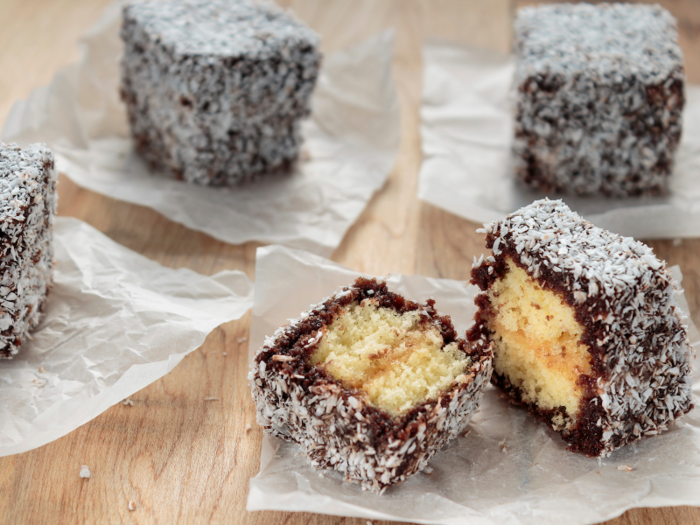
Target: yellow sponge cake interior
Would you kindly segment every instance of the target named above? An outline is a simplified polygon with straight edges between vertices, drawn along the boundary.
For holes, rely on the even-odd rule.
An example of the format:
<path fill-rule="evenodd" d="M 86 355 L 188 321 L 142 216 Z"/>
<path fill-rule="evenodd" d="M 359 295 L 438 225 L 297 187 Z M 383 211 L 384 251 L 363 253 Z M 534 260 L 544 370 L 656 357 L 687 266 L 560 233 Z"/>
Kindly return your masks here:
<path fill-rule="evenodd" d="M 554 292 L 544 289 L 520 267 L 507 258 L 507 272 L 490 287 L 487 293 L 493 309 L 493 316 L 488 319 L 488 328 L 493 333 L 495 373 L 504 376 L 520 390 L 523 400 L 532 403 L 545 410 L 565 407 L 568 418 L 558 415 L 552 420 L 555 430 L 570 428 L 575 422 L 581 398 L 586 389 L 577 382 L 581 374 L 589 374 L 591 370 L 589 350 L 580 340 L 584 327 L 576 321 L 574 309 L 564 302 L 563 298 Z"/>
<path fill-rule="evenodd" d="M 421 315 L 418 310 L 399 313 L 395 309 L 378 306 L 377 301 L 365 298 L 362 302 L 349 305 L 324 331 L 322 338 L 311 359 L 312 364 L 322 367 L 336 379 L 350 387 L 364 391 L 372 404 L 393 414 L 399 414 L 424 401 L 437 398 L 441 392 L 449 389 L 470 364 L 470 359 L 458 346 L 456 342 L 445 345 L 439 329 L 433 323 L 421 321 Z"/>

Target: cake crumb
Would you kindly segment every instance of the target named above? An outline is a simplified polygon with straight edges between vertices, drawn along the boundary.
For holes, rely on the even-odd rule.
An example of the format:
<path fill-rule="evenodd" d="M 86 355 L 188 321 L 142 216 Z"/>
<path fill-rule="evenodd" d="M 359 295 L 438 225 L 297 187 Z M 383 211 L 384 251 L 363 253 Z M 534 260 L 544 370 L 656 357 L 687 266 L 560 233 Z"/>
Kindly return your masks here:
<path fill-rule="evenodd" d="M 323 472 L 319 472 L 319 476 L 320 478 L 324 478 L 325 477 Z"/>
<path fill-rule="evenodd" d="M 225 358 L 227 356 L 227 352 L 222 352 L 222 354 Z"/>
<path fill-rule="evenodd" d="M 123 405 L 130 406 L 134 406 L 134 404 L 133 402 L 129 397 L 122 402 Z"/>
<path fill-rule="evenodd" d="M 246 424 L 245 431 L 248 432 L 252 431 L 252 426 L 250 424 Z"/>
<path fill-rule="evenodd" d="M 136 507 L 136 505 L 134 501 L 132 500 L 130 500 L 128 504 L 128 510 L 131 511 L 135 511 Z"/>
<path fill-rule="evenodd" d="M 673 247 L 677 247 L 681 245 L 682 243 L 683 242 L 681 238 L 675 238 L 674 240 L 673 238 L 672 245 Z"/>
<path fill-rule="evenodd" d="M 422 472 L 427 475 L 433 475 L 434 470 L 430 467 L 426 467 Z"/>
<path fill-rule="evenodd" d="M 41 366 L 38 368 L 38 372 L 44 374 L 42 373 L 46 373 L 46 371 L 43 366 Z"/>
<path fill-rule="evenodd" d="M 238 344 L 241 344 L 247 341 L 249 339 L 246 337 L 242 337 L 238 339 Z"/>
<path fill-rule="evenodd" d="M 81 468 L 79 475 L 81 478 L 85 478 L 87 479 L 91 477 L 91 473 L 89 467 L 86 465 L 82 465 Z"/>
<path fill-rule="evenodd" d="M 617 467 L 618 470 L 623 471 L 635 471 L 633 470 L 635 469 L 628 465 L 621 465 Z"/>
<path fill-rule="evenodd" d="M 503 453 L 507 453 L 507 450 L 506 439 L 503 439 L 499 444 L 500 447 Z"/>
<path fill-rule="evenodd" d="M 204 398 L 204 401 L 219 401 L 221 400 L 217 397 L 208 397 Z"/>

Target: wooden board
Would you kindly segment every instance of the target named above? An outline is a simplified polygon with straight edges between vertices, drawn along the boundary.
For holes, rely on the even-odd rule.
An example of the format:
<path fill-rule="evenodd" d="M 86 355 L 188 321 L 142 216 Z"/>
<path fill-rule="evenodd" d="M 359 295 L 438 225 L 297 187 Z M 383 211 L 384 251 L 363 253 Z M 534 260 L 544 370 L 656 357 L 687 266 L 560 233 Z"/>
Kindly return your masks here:
<path fill-rule="evenodd" d="M 128 523 L 366 524 L 366 520 L 297 513 L 245 511 L 249 478 L 257 473 L 262 433 L 255 424 L 254 410 L 246 380 L 248 342 L 237 342 L 248 335 L 248 317 L 216 329 L 201 347 L 166 376 L 133 396 L 134 406 L 116 405 L 94 420 L 61 439 L 26 453 L 0 459 L 0 521 L 7 523 Z M 390 24 L 396 27 L 395 75 L 401 100 L 402 136 L 399 159 L 385 187 L 374 197 L 332 258 L 356 270 L 382 275 L 394 271 L 467 280 L 472 256 L 483 252 L 482 237 L 474 232 L 476 225 L 416 200 L 417 176 L 421 160 L 418 111 L 421 87 L 421 43 L 424 35 L 435 35 L 507 51 L 510 45 L 510 25 L 516 3 L 503 0 L 388 0 L 288 1 L 307 20 L 334 24 L 336 29 L 323 36 L 326 50 L 337 48 L 359 36 L 348 21 L 362 17 L 362 30 L 369 35 Z M 54 0 L 4 0 L 0 28 L 0 122 L 4 121 L 14 99 L 25 98 L 33 88 L 47 84 L 58 68 L 77 58 L 76 41 L 83 30 L 97 18 L 106 1 Z M 223 269 L 239 269 L 254 277 L 255 242 L 231 247 L 176 224 L 148 209 L 116 201 L 79 188 L 61 175 L 59 213 L 83 219 L 119 242 L 169 267 L 185 266 L 209 275 Z M 700 240 L 685 240 L 678 245 L 670 241 L 650 242 L 659 256 L 683 268 L 684 285 L 695 323 L 700 323 Z M 700 84 L 700 4 L 692 0 L 664 1 L 679 19 L 690 80 Z M 700 523 L 699 508 L 634 509 L 607 523 L 628 524 Z M 88 481 L 77 476 L 82 464 L 90 465 L 92 476 Z M 134 501 L 135 511 L 128 511 L 129 502 Z M 202 401 L 211 396 L 222 401 Z"/>

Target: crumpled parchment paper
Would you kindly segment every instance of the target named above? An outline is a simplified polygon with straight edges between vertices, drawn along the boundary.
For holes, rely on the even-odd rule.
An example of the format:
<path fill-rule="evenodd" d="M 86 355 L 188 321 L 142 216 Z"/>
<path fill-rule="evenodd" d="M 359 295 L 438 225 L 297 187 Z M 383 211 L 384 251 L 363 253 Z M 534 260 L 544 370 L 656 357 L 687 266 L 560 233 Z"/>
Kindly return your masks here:
<path fill-rule="evenodd" d="M 125 110 L 118 93 L 122 44 L 118 34 L 121 19 L 120 2 L 108 6 L 101 19 L 81 38 L 82 59 L 60 70 L 48 86 L 35 90 L 26 101 L 17 102 L 12 108 L 0 136 L 3 141 L 20 143 L 45 142 L 54 150 L 59 170 L 81 186 L 113 198 L 152 208 L 169 219 L 228 243 L 238 244 L 250 241 L 281 244 L 328 255 L 339 245 L 345 233 L 361 213 L 375 191 L 382 187 L 395 161 L 400 139 L 398 98 L 391 71 L 393 32 L 389 31 L 324 57 L 321 73 L 313 99 L 313 116 L 302 125 L 305 140 L 300 161 L 292 176 L 279 176 L 234 188 L 216 188 L 196 186 L 149 173 L 145 164 L 133 150 Z"/>
<path fill-rule="evenodd" d="M 433 473 L 420 473 L 379 496 L 343 482 L 340 474 L 325 470 L 322 476 L 310 467 L 295 445 L 264 436 L 260 472 L 251 482 L 247 510 L 305 511 L 367 518 L 446 524 L 582 524 L 607 520 L 634 506 L 700 505 L 700 409 L 695 409 L 667 432 L 652 438 L 647 438 L 613 453 L 608 459 L 599 460 L 568 452 L 559 436 L 498 396 L 496 388 L 489 386 L 478 410 L 468 427 L 469 433 L 452 442 L 429 462 Z M 359 274 L 315 255 L 275 246 L 258 249 L 250 348 L 252 357 L 267 335 L 341 287 L 352 282 Z M 389 288 L 419 302 L 434 297 L 439 312 L 450 314 L 459 333 L 463 333 L 471 322 L 475 309 L 473 299 L 477 289 L 462 282 L 396 274 L 388 279 Z M 696 349 L 700 344 L 700 333 L 691 325 L 690 337 Z M 687 316 L 689 308 L 683 296 L 676 298 Z M 682 277 L 678 267 L 672 268 L 678 282 Z M 633 470 L 619 470 L 629 465 Z"/>
<path fill-rule="evenodd" d="M 198 348 L 210 332 L 221 324 L 241 317 L 252 305 L 253 285 L 243 272 L 225 270 L 209 278 L 188 269 L 166 268 L 116 243 L 84 222 L 71 218 L 57 217 L 55 224 L 55 282 L 39 325 L 12 360 L 0 360 L 0 456 L 15 454 L 36 448 L 65 435 L 172 370 L 186 354 Z"/>
<path fill-rule="evenodd" d="M 420 172 L 419 197 L 423 200 L 467 219 L 481 223 L 496 220 L 546 195 L 515 182 L 509 168 L 510 146 L 513 130 L 512 97 L 514 64 L 511 56 L 459 44 L 429 39 L 424 48 L 423 92 L 421 110 L 421 128 L 423 161 Z M 686 86 L 686 104 L 683 121 L 684 131 L 677 154 L 670 195 L 665 197 L 616 199 L 594 196 L 586 198 L 557 194 L 573 209 L 596 225 L 623 235 L 646 239 L 692 237 L 700 236 L 700 99 L 700 86 Z"/>

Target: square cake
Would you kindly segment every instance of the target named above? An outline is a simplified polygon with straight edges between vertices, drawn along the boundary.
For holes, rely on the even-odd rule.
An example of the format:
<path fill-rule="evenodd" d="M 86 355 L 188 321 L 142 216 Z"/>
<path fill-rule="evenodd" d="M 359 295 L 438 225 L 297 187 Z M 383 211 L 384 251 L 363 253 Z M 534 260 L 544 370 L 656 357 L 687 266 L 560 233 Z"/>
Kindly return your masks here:
<path fill-rule="evenodd" d="M 30 330 L 38 324 L 41 310 L 53 282 L 53 219 L 56 208 L 56 174 L 53 155 L 44 145 L 37 144 L 22 148 L 14 144 L 0 144 L 0 358 L 10 358 L 18 352 L 20 345 Z"/>
<path fill-rule="evenodd" d="M 691 360 L 692 351 L 673 296 L 679 291 L 669 271 L 644 243 L 606 231 L 587 222 L 560 201 L 539 200 L 499 221 L 485 225 L 486 245 L 494 254 L 475 263 L 471 281 L 482 290 L 475 300 L 478 307 L 474 325 L 466 336 L 472 345 L 493 345 L 494 367 L 492 382 L 502 389 L 514 403 L 523 404 L 531 414 L 562 434 L 570 449 L 593 457 L 608 456 L 612 451 L 642 437 L 656 435 L 693 408 Z"/>
<path fill-rule="evenodd" d="M 269 434 L 298 444 L 314 468 L 338 470 L 349 481 L 361 484 L 363 489 L 381 492 L 425 468 L 430 460 L 443 446 L 462 432 L 477 408 L 491 375 L 492 353 L 489 345 L 479 345 L 475 351 L 462 338 L 458 338 L 449 317 L 437 314 L 431 299 L 423 306 L 389 291 L 385 282 L 360 277 L 354 284 L 345 288 L 274 333 L 257 353 L 249 377 L 259 423 Z"/>
<path fill-rule="evenodd" d="M 667 192 L 675 154 L 681 135 L 681 116 L 684 103 L 684 68 L 675 19 L 660 6 L 621 4 L 553 4 L 519 9 L 515 23 L 516 95 L 515 135 L 512 152 L 513 168 L 517 179 L 532 187 L 545 191 L 566 192 L 582 195 L 599 193 L 617 197 L 663 194 Z"/>
<path fill-rule="evenodd" d="M 298 156 L 301 143 L 300 120 L 310 115 L 310 98 L 316 82 L 320 63 L 318 36 L 288 12 L 271 4 L 244 0 L 167 0 L 135 3 L 124 8 L 121 35 L 125 45 L 122 61 L 121 98 L 125 102 L 136 149 L 153 169 L 186 181 L 206 185 L 229 185 L 246 181 L 261 175 L 287 170 Z"/>

